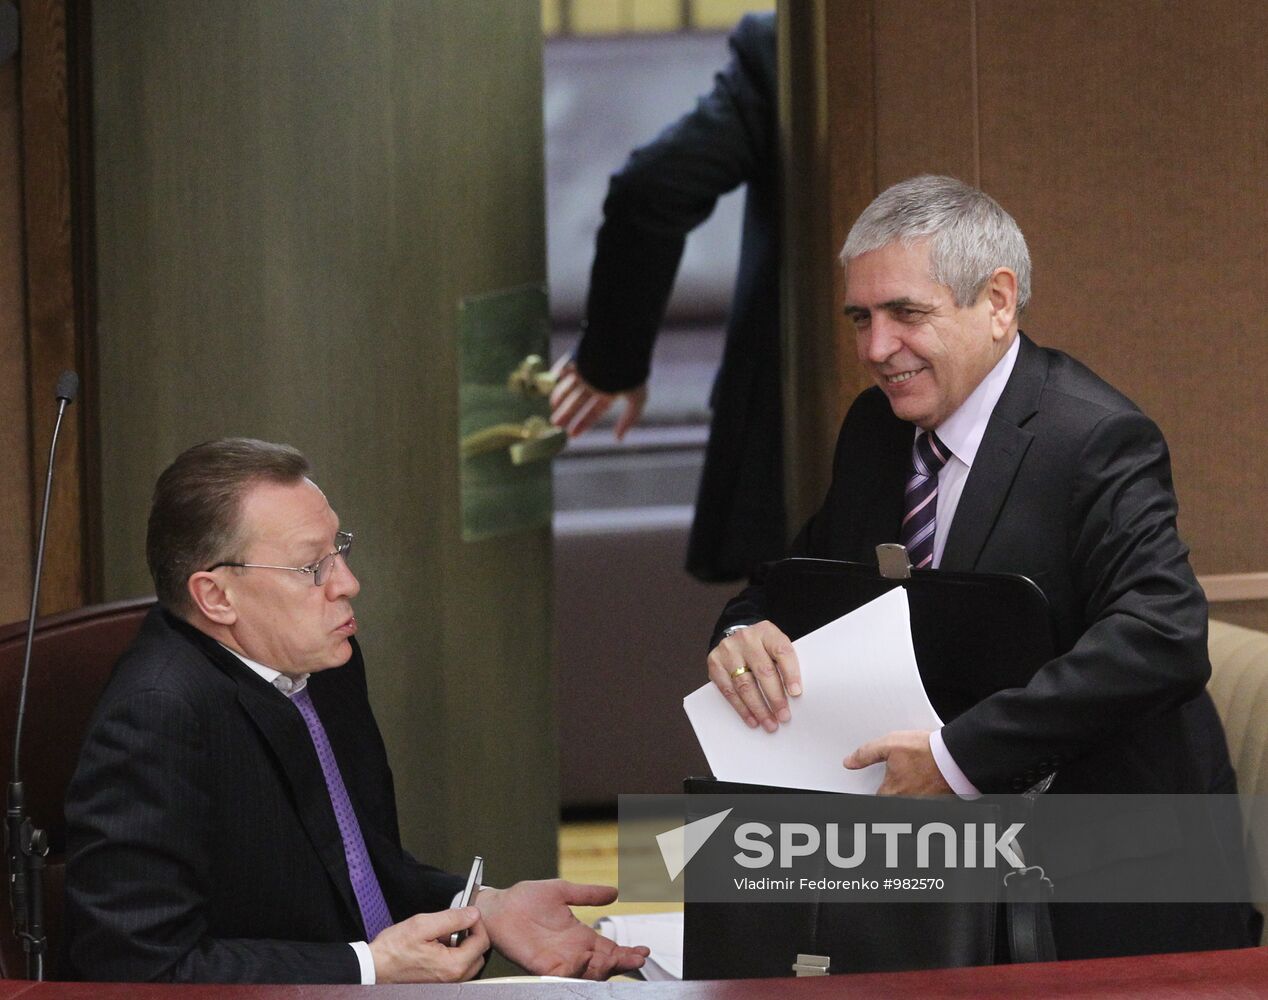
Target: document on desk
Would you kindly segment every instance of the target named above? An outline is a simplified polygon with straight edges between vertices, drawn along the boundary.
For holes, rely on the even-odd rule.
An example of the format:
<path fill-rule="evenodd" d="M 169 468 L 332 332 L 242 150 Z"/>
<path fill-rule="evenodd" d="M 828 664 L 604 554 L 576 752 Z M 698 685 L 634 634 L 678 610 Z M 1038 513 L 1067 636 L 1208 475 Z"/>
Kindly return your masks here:
<path fill-rule="evenodd" d="M 941 722 L 928 699 L 914 658 L 907 591 L 897 586 L 877 599 L 793 642 L 802 674 L 804 694 L 788 700 L 793 718 L 773 733 L 747 727 L 711 682 L 684 698 L 684 707 L 714 775 L 719 780 L 795 788 L 874 794 L 884 777 L 883 763 L 856 771 L 845 770 L 841 760 L 860 745 L 896 730 L 940 728 Z"/>

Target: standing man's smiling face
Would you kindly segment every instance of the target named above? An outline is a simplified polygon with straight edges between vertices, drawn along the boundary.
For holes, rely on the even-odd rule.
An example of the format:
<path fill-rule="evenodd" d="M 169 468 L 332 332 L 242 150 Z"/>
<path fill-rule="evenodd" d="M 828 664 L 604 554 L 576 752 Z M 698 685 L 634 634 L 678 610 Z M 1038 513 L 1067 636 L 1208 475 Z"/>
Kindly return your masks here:
<path fill-rule="evenodd" d="M 930 430 L 944 422 L 967 398 L 1007 350 L 1016 334 L 1016 277 L 1010 269 L 1000 267 L 992 275 L 974 303 L 957 307 L 951 289 L 931 278 L 928 238 L 908 244 L 897 241 L 849 260 L 847 269 L 844 313 L 856 325 L 858 358 L 886 395 L 896 416 Z"/>

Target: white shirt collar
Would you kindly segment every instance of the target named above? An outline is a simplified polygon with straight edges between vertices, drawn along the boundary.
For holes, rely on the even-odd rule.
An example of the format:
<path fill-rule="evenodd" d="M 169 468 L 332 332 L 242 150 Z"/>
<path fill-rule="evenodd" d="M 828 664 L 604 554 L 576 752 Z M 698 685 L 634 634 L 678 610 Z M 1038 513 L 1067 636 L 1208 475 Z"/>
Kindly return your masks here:
<path fill-rule="evenodd" d="M 971 467 L 985 432 L 990 417 L 1012 373 L 1019 351 L 1021 336 L 1017 334 L 1005 354 L 960 406 L 936 430 L 938 437 L 964 465 Z"/>
<path fill-rule="evenodd" d="M 304 674 L 297 678 L 293 678 L 275 669 L 268 667 L 249 658 L 221 643 L 222 647 L 229 651 L 251 670 L 286 696 L 290 697 L 305 689 L 309 674 Z"/>

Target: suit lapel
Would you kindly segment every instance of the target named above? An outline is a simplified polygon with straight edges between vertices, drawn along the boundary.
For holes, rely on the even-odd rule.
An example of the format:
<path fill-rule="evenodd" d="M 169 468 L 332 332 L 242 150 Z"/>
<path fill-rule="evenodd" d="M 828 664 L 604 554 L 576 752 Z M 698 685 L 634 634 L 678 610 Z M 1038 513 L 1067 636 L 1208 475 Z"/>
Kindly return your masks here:
<path fill-rule="evenodd" d="M 886 400 L 884 404 L 883 424 L 877 437 L 874 468 L 865 471 L 872 485 L 870 494 L 861 507 L 864 529 L 861 538 L 861 551 L 857 556 L 862 562 L 876 563 L 876 545 L 898 542 L 903 514 L 903 506 L 906 482 L 911 472 L 911 457 L 915 434 L 915 426 L 894 416 Z"/>
<path fill-rule="evenodd" d="M 940 569 L 970 571 L 974 569 L 983 548 L 998 519 L 1033 435 L 1022 426 L 1037 410 L 1047 371 L 1047 358 L 1025 335 L 1019 333 L 1021 344 L 1013 372 L 990 417 L 985 433 L 961 495 L 940 562 Z"/>
<path fill-rule="evenodd" d="M 237 700 L 275 756 L 289 789 L 291 799 L 313 847 L 355 923 L 360 925 L 360 911 L 353 893 L 342 841 L 325 782 L 308 730 L 300 714 L 287 698 L 244 665 L 230 652 L 208 637 L 186 625 L 195 634 L 197 642 L 217 667 L 234 681 L 237 687 Z M 279 802 L 278 808 L 285 808 L 285 803 Z"/>

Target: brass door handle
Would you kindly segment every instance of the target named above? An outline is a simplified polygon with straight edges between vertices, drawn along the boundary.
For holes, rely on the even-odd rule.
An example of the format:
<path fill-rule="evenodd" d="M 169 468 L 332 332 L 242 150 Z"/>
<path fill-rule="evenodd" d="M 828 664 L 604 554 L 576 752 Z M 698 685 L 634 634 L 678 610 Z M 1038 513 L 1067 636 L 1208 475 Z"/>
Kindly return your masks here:
<path fill-rule="evenodd" d="M 541 396 L 549 396 L 553 390 L 557 381 L 557 375 L 547 368 L 545 361 L 540 355 L 532 354 L 526 357 L 508 378 L 507 385 L 509 390 L 519 395 L 528 397 Z"/>
<path fill-rule="evenodd" d="M 563 429 L 554 426 L 541 416 L 531 416 L 521 424 L 507 423 L 493 425 L 467 435 L 461 440 L 461 454 L 465 458 L 489 452 L 507 449 L 514 466 L 550 458 L 562 451 L 566 443 L 566 435 Z"/>

